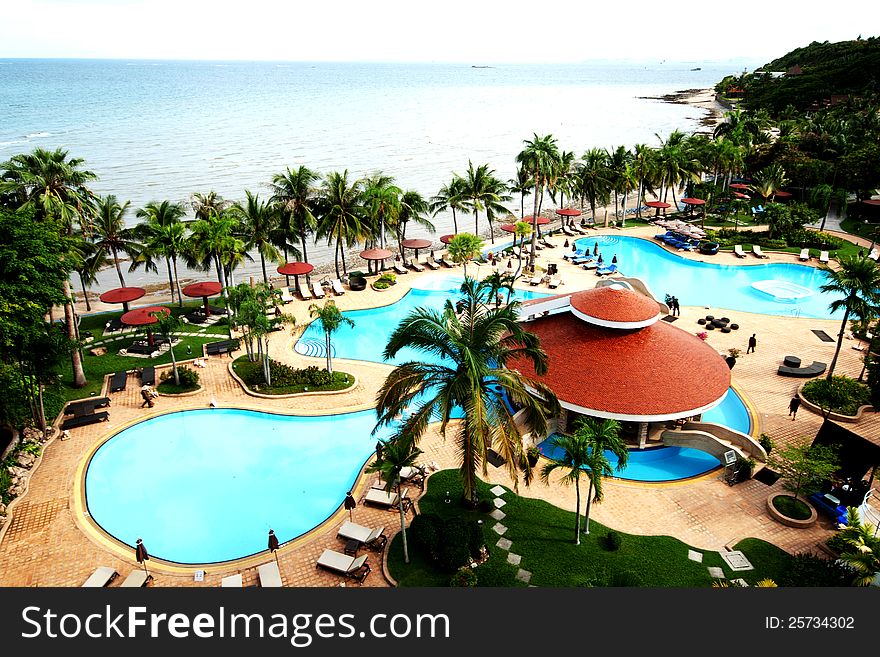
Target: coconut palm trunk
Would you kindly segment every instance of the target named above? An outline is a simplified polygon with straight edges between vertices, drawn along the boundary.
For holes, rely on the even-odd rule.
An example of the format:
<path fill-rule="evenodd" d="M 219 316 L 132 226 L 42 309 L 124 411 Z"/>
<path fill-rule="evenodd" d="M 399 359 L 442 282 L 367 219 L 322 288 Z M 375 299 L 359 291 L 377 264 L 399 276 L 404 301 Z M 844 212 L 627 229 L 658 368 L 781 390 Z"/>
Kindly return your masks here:
<path fill-rule="evenodd" d="M 826 376 L 826 380 L 830 380 L 832 377 L 835 369 L 846 331 L 847 323 L 850 312 L 849 306 L 846 306 L 839 333 L 834 355 L 829 366 L 827 375 Z"/>
<path fill-rule="evenodd" d="M 79 273 L 79 277 L 83 293 L 83 296 L 87 312 L 91 311 L 90 301 L 89 300 L 86 286 L 84 277 Z"/>
<path fill-rule="evenodd" d="M 589 476 L 590 478 L 590 483 L 588 491 L 588 495 L 586 504 L 586 508 L 584 528 L 584 534 L 589 535 L 590 522 L 590 518 L 591 504 L 593 496 L 593 476 L 592 472 Z"/>
<path fill-rule="evenodd" d="M 181 289 L 180 280 L 177 269 L 177 262 L 176 257 L 173 257 L 172 260 L 175 284 L 177 292 L 178 302 L 179 307 L 183 307 L 182 291 Z"/>
<path fill-rule="evenodd" d="M 125 284 L 121 269 L 118 255 L 117 250 L 114 245 L 111 250 L 113 256 L 115 267 L 117 272 L 121 287 L 125 287 Z"/>
<path fill-rule="evenodd" d="M 64 307 L 64 311 L 67 328 L 68 338 L 73 342 L 78 343 L 78 333 L 76 327 L 76 322 L 72 299 L 72 291 L 70 285 L 69 280 L 65 280 L 63 286 L 63 290 L 66 300 Z M 81 354 L 78 348 L 74 348 L 71 352 L 73 379 L 73 384 L 75 388 L 83 388 L 88 382 L 84 372 Z"/>
<path fill-rule="evenodd" d="M 171 261 L 169 256 L 165 256 L 167 272 L 168 272 L 169 284 L 169 288 L 171 300 L 171 303 L 174 303 L 174 297 L 175 293 L 174 284 L 172 273 Z"/>
<path fill-rule="evenodd" d="M 406 521 L 404 505 L 404 500 L 400 499 L 398 505 L 401 531 L 402 543 L 405 563 L 409 564 L 408 546 L 406 532 Z M 401 481 L 399 473 L 395 480 L 395 483 L 398 493 L 401 489 Z"/>
<path fill-rule="evenodd" d="M 580 546 L 580 528 L 581 524 L 580 507 L 580 500 L 579 479 L 575 479 L 576 501 L 576 507 L 575 511 L 576 521 L 576 540 L 575 544 Z"/>

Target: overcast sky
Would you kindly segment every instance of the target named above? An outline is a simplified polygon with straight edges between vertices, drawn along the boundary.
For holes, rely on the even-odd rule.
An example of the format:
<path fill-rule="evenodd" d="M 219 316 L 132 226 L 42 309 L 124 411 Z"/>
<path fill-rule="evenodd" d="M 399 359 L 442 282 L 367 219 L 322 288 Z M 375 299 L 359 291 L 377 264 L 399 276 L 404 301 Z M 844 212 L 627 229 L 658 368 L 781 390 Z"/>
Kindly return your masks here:
<path fill-rule="evenodd" d="M 827 3 L 784 0 L 697 1 L 693 0 L 445 0 L 441 2 L 406 0 L 3 0 L 0 22 L 0 57 L 326 61 L 386 61 L 491 63 L 512 62 L 577 62 L 596 59 L 630 59 L 642 61 L 723 61 L 752 60 L 762 63 L 813 41 L 838 41 L 880 35 L 880 11 L 873 0 L 839 0 Z"/>

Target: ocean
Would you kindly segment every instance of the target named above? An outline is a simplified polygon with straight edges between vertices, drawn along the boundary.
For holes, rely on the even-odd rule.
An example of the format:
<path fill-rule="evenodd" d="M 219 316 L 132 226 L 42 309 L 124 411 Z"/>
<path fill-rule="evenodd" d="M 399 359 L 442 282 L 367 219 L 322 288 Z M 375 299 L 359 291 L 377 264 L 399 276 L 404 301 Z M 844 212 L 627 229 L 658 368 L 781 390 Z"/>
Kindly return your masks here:
<path fill-rule="evenodd" d="M 132 202 L 127 221 L 135 224 L 135 209 L 152 200 L 188 201 L 193 193 L 213 190 L 231 200 L 244 199 L 246 189 L 266 196 L 271 175 L 303 164 L 321 173 L 348 170 L 353 178 L 380 171 L 394 177 L 398 185 L 430 197 L 457 172 L 464 173 L 470 161 L 489 164 L 504 180 L 514 176 L 516 154 L 533 134 L 554 134 L 560 147 L 581 156 L 588 148 L 656 144 L 674 129 L 696 130 L 706 110 L 655 99 L 682 90 L 709 87 L 742 67 L 712 63 L 517 65 L 407 64 L 65 60 L 6 60 L 0 60 L 0 161 L 37 147 L 66 149 L 100 177 L 92 189 Z M 151 275 L 140 271 L 126 276 L 126 284 L 161 283 L 165 274 Z M 332 261 L 332 249 L 319 245 L 310 249 L 310 259 L 318 266 Z M 113 271 L 104 271 L 95 290 L 118 284 Z M 451 232 L 451 215 L 434 218 L 438 233 Z M 236 272 L 238 279 L 258 271 L 258 263 L 251 263 Z M 408 237 L 428 236 L 416 227 L 409 228 Z M 518 196 L 507 205 L 519 215 Z M 188 272 L 188 278 L 203 279 L 207 274 Z M 459 227 L 469 229 L 472 223 L 464 218 Z"/>

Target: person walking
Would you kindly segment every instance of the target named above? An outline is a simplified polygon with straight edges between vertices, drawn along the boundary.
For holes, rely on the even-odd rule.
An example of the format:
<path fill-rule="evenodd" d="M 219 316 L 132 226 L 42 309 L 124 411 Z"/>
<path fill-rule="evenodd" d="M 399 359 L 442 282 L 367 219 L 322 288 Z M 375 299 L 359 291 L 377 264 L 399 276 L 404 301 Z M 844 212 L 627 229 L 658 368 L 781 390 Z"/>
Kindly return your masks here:
<path fill-rule="evenodd" d="M 796 415 L 802 400 L 796 395 L 790 400 L 789 406 L 789 416 L 791 416 L 793 421 L 796 419 Z"/>
<path fill-rule="evenodd" d="M 148 405 L 151 408 L 155 406 L 153 400 L 154 396 L 152 388 L 149 384 L 145 384 L 141 389 L 141 395 L 144 401 L 143 402 L 141 408 L 143 408 Z"/>
<path fill-rule="evenodd" d="M 680 316 L 680 307 L 679 300 L 674 295 L 671 302 L 672 304 L 672 314 L 675 316 Z"/>
<path fill-rule="evenodd" d="M 751 353 L 755 352 L 755 348 L 757 343 L 756 334 L 752 334 L 748 341 L 748 347 L 746 353 Z"/>

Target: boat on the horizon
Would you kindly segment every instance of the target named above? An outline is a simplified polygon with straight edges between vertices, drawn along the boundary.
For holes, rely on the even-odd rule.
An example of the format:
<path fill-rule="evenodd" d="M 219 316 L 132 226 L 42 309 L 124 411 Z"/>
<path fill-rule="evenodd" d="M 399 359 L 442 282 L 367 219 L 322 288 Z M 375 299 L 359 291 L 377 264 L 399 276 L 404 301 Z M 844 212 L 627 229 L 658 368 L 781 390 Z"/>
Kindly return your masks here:
<path fill-rule="evenodd" d="M 493 66 L 483 65 L 472 65 L 471 67 L 475 69 L 487 69 L 494 68 Z"/>
<path fill-rule="evenodd" d="M 701 69 L 701 67 L 698 67 L 690 69 L 692 71 L 700 71 Z"/>

